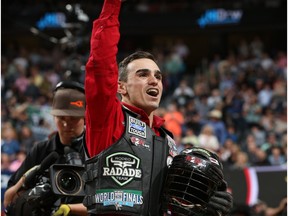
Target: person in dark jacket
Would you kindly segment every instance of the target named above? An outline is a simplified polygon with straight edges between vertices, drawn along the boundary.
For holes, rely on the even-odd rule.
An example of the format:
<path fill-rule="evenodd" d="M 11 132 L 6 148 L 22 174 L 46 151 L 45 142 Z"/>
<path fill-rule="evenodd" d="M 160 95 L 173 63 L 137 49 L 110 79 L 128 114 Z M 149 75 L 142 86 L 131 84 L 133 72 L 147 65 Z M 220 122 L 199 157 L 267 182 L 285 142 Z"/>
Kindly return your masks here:
<path fill-rule="evenodd" d="M 55 88 L 51 113 L 53 115 L 57 131 L 51 134 L 47 140 L 41 141 L 35 144 L 31 150 L 28 153 L 22 164 L 19 168 L 11 177 L 8 183 L 8 188 L 4 197 L 4 207 L 13 206 L 16 212 L 9 214 L 12 215 L 27 214 L 20 208 L 25 208 L 28 212 L 31 210 L 24 198 L 18 197 L 23 201 L 14 202 L 17 198 L 18 192 L 23 190 L 23 183 L 25 183 L 25 179 L 30 171 L 42 162 L 51 153 L 56 151 L 58 156 L 55 160 L 54 164 L 66 164 L 65 152 L 64 150 L 65 146 L 69 146 L 71 151 L 78 152 L 83 162 L 85 161 L 85 154 L 83 142 L 83 136 L 85 132 L 85 105 L 86 107 L 84 86 L 80 83 L 71 81 L 65 81 L 57 84 Z M 67 212 L 73 213 L 74 209 L 77 209 L 78 203 L 81 203 L 83 198 L 76 197 L 78 198 L 65 199 L 67 201 L 61 200 L 61 203 L 69 203 L 69 205 L 60 205 L 59 209 L 64 208 Z M 31 184 L 30 188 L 36 185 Z M 17 211 L 23 211 L 18 214 Z"/>

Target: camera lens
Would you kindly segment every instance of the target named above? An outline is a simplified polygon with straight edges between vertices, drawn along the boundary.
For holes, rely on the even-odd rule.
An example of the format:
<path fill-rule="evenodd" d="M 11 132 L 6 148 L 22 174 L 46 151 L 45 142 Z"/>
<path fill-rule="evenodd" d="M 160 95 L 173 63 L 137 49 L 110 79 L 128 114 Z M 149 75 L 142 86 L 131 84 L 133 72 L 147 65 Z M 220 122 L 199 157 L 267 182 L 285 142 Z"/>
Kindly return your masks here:
<path fill-rule="evenodd" d="M 59 191 L 64 194 L 67 195 L 74 195 L 78 193 L 81 190 L 82 186 L 82 182 L 81 178 L 78 173 L 73 170 L 69 169 L 62 169 L 57 173 L 56 180 L 56 185 Z"/>
<path fill-rule="evenodd" d="M 63 190 L 68 191 L 74 191 L 76 187 L 77 181 L 76 183 L 77 178 L 76 180 L 75 176 L 72 176 L 71 173 L 64 173 L 59 180 L 60 180 L 60 183 L 59 183 L 63 189 Z"/>

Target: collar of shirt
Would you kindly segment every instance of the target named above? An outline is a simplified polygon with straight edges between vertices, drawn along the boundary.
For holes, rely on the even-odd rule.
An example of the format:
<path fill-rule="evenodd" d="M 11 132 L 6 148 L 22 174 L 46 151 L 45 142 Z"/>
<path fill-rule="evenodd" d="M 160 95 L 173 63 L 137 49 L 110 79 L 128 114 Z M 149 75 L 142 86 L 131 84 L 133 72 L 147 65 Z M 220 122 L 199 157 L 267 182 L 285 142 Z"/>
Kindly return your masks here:
<path fill-rule="evenodd" d="M 133 106 L 130 105 L 123 102 L 122 103 L 123 105 L 132 111 L 140 115 L 140 120 L 144 122 L 148 125 L 150 125 L 149 123 L 149 119 L 147 114 L 141 109 L 137 107 Z M 153 118 L 153 120 L 152 129 L 156 129 L 158 132 L 158 130 L 162 125 L 163 127 L 163 125 L 165 121 L 164 119 L 158 116 L 154 115 Z"/>

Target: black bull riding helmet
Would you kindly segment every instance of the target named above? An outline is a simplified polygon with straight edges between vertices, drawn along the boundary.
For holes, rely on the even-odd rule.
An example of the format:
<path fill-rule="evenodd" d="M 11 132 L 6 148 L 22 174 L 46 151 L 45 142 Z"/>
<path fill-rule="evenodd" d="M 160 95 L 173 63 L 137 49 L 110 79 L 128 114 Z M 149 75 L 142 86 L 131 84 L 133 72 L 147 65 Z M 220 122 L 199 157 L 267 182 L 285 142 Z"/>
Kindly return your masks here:
<path fill-rule="evenodd" d="M 175 215 L 180 216 L 189 215 L 198 216 L 207 215 L 206 206 L 210 198 L 222 183 L 224 179 L 222 170 L 223 170 L 221 162 L 216 154 L 206 150 L 206 149 L 193 147 L 193 148 L 184 149 L 179 155 L 175 156 L 171 165 L 169 168 L 164 190 L 164 208 L 171 212 L 173 216 Z"/>

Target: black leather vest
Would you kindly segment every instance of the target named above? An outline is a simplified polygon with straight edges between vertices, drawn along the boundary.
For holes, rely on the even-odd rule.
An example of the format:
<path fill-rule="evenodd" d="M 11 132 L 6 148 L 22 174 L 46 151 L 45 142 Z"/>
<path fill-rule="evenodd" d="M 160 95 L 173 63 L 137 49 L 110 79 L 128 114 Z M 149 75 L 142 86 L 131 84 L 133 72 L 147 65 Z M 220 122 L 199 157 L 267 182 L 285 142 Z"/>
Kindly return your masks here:
<path fill-rule="evenodd" d="M 128 110 L 124 109 L 125 117 L 125 132 L 121 139 L 105 150 L 98 155 L 86 161 L 86 171 L 83 177 L 85 184 L 85 190 L 86 196 L 83 203 L 87 207 L 89 214 L 115 214 L 152 216 L 162 215 L 161 204 L 161 198 L 163 185 L 167 172 L 167 166 L 172 162 L 172 158 L 177 154 L 175 143 L 169 132 L 161 127 L 161 137 L 155 135 L 151 128 L 146 125 L 145 123 L 138 119 L 136 114 Z"/>

